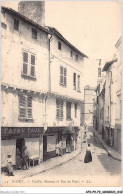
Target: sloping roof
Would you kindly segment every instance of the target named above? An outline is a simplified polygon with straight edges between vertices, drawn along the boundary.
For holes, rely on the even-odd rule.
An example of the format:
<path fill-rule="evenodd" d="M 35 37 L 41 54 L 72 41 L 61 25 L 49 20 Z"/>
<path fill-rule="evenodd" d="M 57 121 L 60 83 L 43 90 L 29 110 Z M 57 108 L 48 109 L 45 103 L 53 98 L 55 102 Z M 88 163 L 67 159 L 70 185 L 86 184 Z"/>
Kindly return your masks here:
<path fill-rule="evenodd" d="M 58 30 L 57 30 L 53 27 L 49 27 L 48 25 L 49 30 L 54 34 L 62 41 L 72 48 L 72 49 L 83 57 L 88 58 L 88 56 L 87 56 L 83 53 L 80 51 L 75 47 L 67 40 L 60 34 Z"/>
<path fill-rule="evenodd" d="M 117 62 L 117 59 L 110 61 L 105 64 L 102 70 L 103 72 L 108 70 L 109 67 L 115 62 Z"/>
<path fill-rule="evenodd" d="M 35 22 L 27 17 L 12 9 L 7 7 L 2 6 L 1 8 L 5 11 L 11 14 L 16 16 L 25 22 L 26 22 L 34 26 L 40 30 L 41 30 L 48 34 L 51 34 L 47 29 L 40 25 Z"/>

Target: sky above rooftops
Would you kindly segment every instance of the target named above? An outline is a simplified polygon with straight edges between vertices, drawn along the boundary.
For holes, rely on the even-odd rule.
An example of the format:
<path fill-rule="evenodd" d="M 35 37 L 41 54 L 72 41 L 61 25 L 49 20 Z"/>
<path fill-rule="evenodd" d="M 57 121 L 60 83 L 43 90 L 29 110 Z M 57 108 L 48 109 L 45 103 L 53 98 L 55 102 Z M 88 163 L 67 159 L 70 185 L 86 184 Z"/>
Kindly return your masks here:
<path fill-rule="evenodd" d="M 121 3 L 117 1 L 46 1 L 45 6 L 46 4 L 45 10 L 46 8 L 45 17 L 45 22 L 46 26 L 51 26 L 56 28 L 65 38 L 82 52 L 90 58 L 85 60 L 85 70 L 84 85 L 88 85 L 95 86 L 97 82 L 97 75 L 98 61 L 95 59 L 102 59 L 102 68 L 106 61 L 112 60 L 113 55 L 115 52 L 115 45 L 121 35 Z M 13 8 L 13 9 L 18 10 L 18 1 L 2 1 L 2 5 Z"/>

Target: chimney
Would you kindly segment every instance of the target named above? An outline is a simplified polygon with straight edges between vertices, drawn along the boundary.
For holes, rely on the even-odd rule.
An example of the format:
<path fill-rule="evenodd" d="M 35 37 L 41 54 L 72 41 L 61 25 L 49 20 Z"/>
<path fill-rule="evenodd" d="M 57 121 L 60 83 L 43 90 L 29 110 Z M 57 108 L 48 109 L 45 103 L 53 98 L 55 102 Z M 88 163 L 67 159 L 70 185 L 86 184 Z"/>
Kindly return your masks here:
<path fill-rule="evenodd" d="M 18 5 L 18 9 L 19 13 L 20 13 L 25 16 L 37 23 L 42 26 L 46 25 L 45 24 L 45 1 L 20 1 Z"/>

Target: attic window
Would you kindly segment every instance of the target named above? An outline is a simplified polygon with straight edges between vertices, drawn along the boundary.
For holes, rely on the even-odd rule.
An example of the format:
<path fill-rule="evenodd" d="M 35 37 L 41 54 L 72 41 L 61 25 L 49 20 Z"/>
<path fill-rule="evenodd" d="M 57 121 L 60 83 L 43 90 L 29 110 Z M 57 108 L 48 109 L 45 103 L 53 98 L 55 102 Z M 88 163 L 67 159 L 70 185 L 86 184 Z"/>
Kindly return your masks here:
<path fill-rule="evenodd" d="M 15 19 L 14 20 L 14 29 L 18 31 L 19 29 L 19 20 Z"/>
<path fill-rule="evenodd" d="M 58 41 L 58 49 L 61 50 L 61 43 L 62 42 Z"/>
<path fill-rule="evenodd" d="M 76 53 L 75 58 L 75 60 L 78 61 L 78 55 Z"/>
<path fill-rule="evenodd" d="M 32 38 L 37 39 L 37 30 L 32 28 Z"/>

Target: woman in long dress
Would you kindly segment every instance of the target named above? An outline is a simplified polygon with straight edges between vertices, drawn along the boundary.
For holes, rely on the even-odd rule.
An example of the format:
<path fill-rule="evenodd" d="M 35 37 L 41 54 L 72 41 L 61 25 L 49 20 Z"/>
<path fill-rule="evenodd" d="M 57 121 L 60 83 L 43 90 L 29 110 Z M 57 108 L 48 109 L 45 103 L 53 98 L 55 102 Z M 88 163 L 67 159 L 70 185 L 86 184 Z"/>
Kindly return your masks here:
<path fill-rule="evenodd" d="M 92 162 L 92 157 L 90 145 L 89 143 L 88 146 L 86 150 L 86 154 L 84 159 L 84 163 L 87 163 Z"/>

